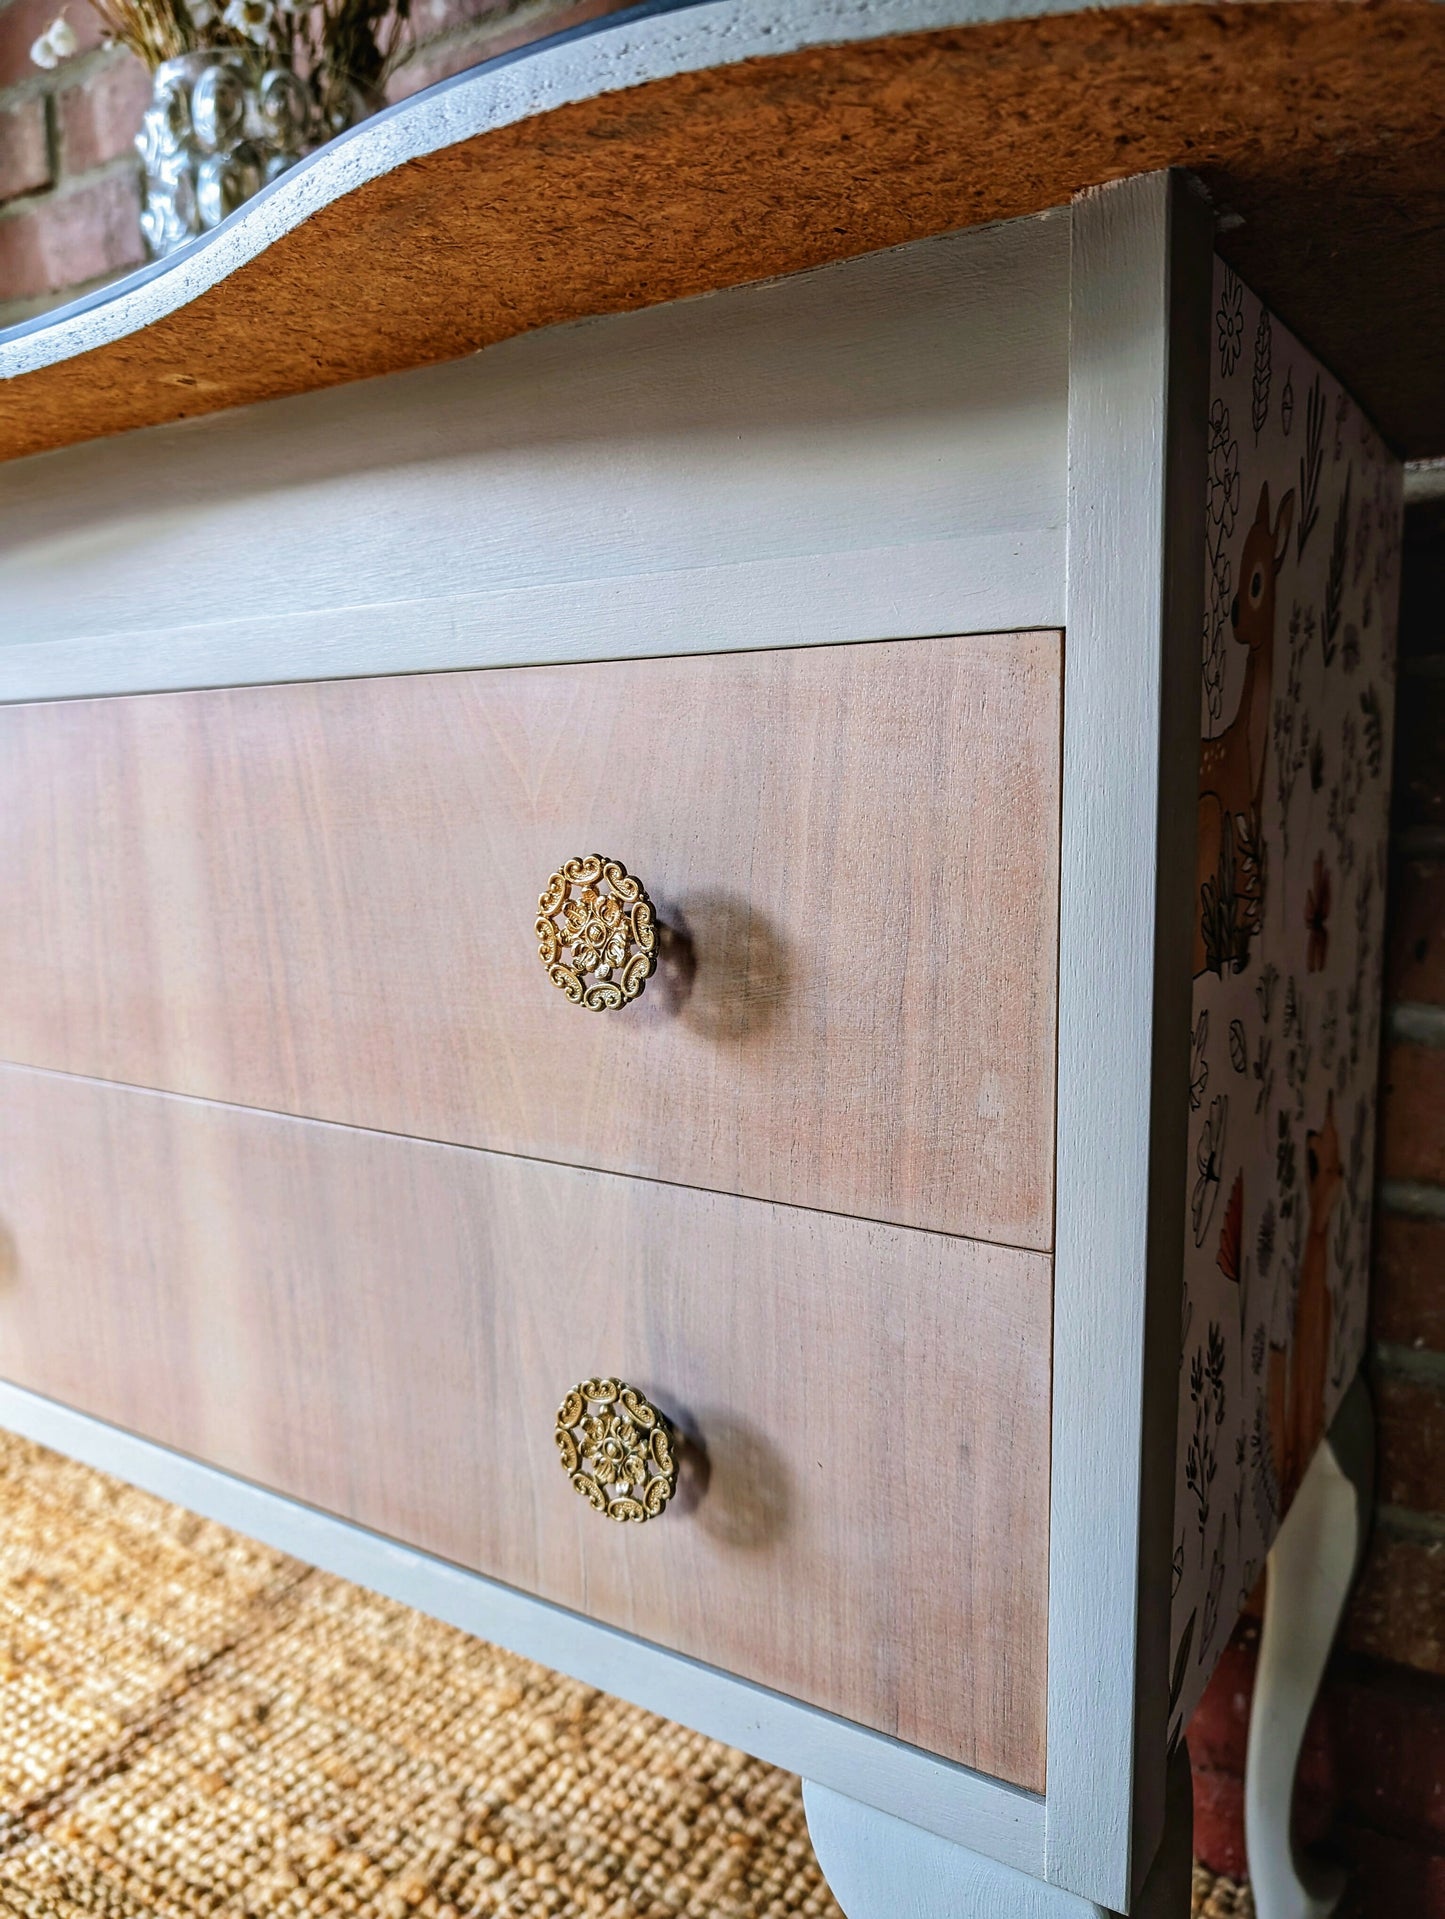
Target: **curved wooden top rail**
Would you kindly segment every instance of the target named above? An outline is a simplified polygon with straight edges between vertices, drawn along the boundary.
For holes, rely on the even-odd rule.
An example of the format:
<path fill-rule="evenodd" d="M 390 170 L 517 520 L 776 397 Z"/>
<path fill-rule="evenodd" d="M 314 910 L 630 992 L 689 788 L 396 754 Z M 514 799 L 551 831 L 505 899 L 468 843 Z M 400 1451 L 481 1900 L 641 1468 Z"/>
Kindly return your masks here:
<path fill-rule="evenodd" d="M 1223 251 L 1358 394 L 1404 453 L 1445 452 L 1445 359 L 1437 345 L 1445 287 L 1445 7 L 1432 0 L 1188 0 L 1077 11 L 1077 0 L 661 0 L 490 63 L 414 97 L 323 150 L 174 260 L 0 337 L 0 458 L 465 354 L 528 328 L 675 299 L 1061 203 L 1083 187 L 1168 164 L 1192 167 L 1217 201 Z"/>

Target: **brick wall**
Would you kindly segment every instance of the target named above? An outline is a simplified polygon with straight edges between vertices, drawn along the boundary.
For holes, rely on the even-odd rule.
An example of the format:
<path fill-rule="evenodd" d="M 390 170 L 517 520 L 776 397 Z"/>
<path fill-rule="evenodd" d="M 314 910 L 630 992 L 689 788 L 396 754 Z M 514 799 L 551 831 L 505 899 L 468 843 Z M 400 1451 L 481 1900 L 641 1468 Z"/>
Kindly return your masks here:
<path fill-rule="evenodd" d="M 132 145 L 149 94 L 150 78 L 139 61 L 117 49 L 102 47 L 97 18 L 85 0 L 66 0 L 65 13 L 79 40 L 79 53 L 51 72 L 34 67 L 28 49 L 60 10 L 61 0 L 0 0 L 0 326 L 12 324 L 125 272 L 146 258 L 139 228 L 140 193 L 138 168 Z M 396 100 L 504 50 L 619 8 L 627 0 L 414 0 L 410 57 L 392 78 L 390 97 Z"/>
<path fill-rule="evenodd" d="M 1378 1518 L 1366 1563 L 1307 1741 L 1296 1811 L 1302 1839 L 1327 1835 L 1356 1872 L 1352 1911 L 1373 1919 L 1445 1919 L 1445 468 L 1412 475 L 1406 534 L 1388 936 L 1387 1014 L 1370 1371 L 1379 1424 Z M 1236 1634 L 1189 1729 L 1196 1792 L 1196 1850 L 1215 1869 L 1243 1876 L 1242 1776 L 1258 1627 L 1247 1621 Z"/>

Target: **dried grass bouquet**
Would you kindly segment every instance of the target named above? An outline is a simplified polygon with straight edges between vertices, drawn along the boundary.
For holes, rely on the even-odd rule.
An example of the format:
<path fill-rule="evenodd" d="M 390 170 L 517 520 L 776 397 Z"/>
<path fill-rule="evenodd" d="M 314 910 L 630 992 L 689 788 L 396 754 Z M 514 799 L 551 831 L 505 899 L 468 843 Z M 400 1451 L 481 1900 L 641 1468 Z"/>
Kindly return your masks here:
<path fill-rule="evenodd" d="M 152 257 L 161 259 L 215 227 L 319 145 L 368 116 L 382 104 L 382 84 L 400 56 L 412 0 L 90 0 L 103 25 L 105 39 L 135 53 L 153 73 L 152 97 L 135 140 L 145 184 L 139 224 Z M 51 68 L 77 50 L 77 36 L 63 14 L 32 47 L 33 60 Z"/>
<path fill-rule="evenodd" d="M 317 5 L 288 0 L 88 0 L 103 23 L 105 40 L 128 48 L 153 71 L 182 55 L 203 51 L 225 52 L 258 74 L 268 68 L 286 67 L 306 78 L 319 106 L 348 89 L 374 108 L 387 77 L 400 59 L 411 0 L 321 0 Z M 40 67 L 53 68 L 77 49 L 77 36 L 63 14 L 31 47 L 31 57 Z"/>

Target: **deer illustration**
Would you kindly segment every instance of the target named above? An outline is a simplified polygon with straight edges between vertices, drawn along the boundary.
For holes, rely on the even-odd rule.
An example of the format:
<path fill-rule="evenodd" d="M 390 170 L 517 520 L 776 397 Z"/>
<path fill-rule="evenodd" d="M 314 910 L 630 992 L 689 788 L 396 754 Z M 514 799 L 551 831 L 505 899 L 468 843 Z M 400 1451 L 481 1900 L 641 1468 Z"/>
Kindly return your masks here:
<path fill-rule="evenodd" d="M 1309 1222 L 1301 1259 L 1293 1322 L 1293 1339 L 1289 1349 L 1270 1348 L 1269 1411 L 1271 1449 L 1280 1490 L 1280 1512 L 1287 1506 L 1324 1433 L 1326 1388 L 1329 1375 L 1332 1328 L 1332 1299 L 1328 1281 L 1328 1234 L 1333 1212 L 1344 1183 L 1339 1137 L 1330 1093 L 1321 1130 L 1306 1134 Z"/>
<path fill-rule="evenodd" d="M 1286 493 L 1272 522 L 1268 483 L 1262 485 L 1255 517 L 1245 536 L 1240 565 L 1240 587 L 1230 606 L 1234 638 L 1247 649 L 1244 680 L 1235 716 L 1220 734 L 1202 741 L 1198 804 L 1197 899 L 1194 975 L 1246 964 L 1249 938 L 1260 929 L 1263 905 L 1260 816 L 1271 715 L 1276 586 L 1293 523 L 1294 491 Z"/>

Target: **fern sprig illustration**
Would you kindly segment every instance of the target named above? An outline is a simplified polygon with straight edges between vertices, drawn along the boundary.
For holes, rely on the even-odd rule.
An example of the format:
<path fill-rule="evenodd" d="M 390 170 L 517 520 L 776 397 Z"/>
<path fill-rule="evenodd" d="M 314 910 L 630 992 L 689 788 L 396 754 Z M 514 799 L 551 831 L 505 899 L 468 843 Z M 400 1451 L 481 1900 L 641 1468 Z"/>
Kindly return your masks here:
<path fill-rule="evenodd" d="M 1299 461 L 1300 512 L 1297 536 L 1297 558 L 1302 556 L 1319 516 L 1319 490 L 1323 469 L 1323 444 L 1327 410 L 1320 379 L 1316 374 L 1306 398 L 1306 433 L 1305 450 Z"/>
<path fill-rule="evenodd" d="M 1272 324 L 1269 309 L 1261 303 L 1254 344 L 1251 418 L 1255 440 L 1257 444 L 1268 417 L 1271 380 L 1272 342 Z"/>
<path fill-rule="evenodd" d="M 1380 698 L 1373 680 L 1361 694 L 1359 703 L 1364 717 L 1364 732 L 1366 761 L 1371 779 L 1379 776 L 1383 760 L 1383 719 Z"/>
<path fill-rule="evenodd" d="M 1347 468 L 1345 484 L 1336 517 L 1325 589 L 1321 643 L 1323 660 L 1326 667 L 1332 666 L 1335 657 L 1343 610 L 1349 547 L 1350 503 L 1352 470 Z"/>

